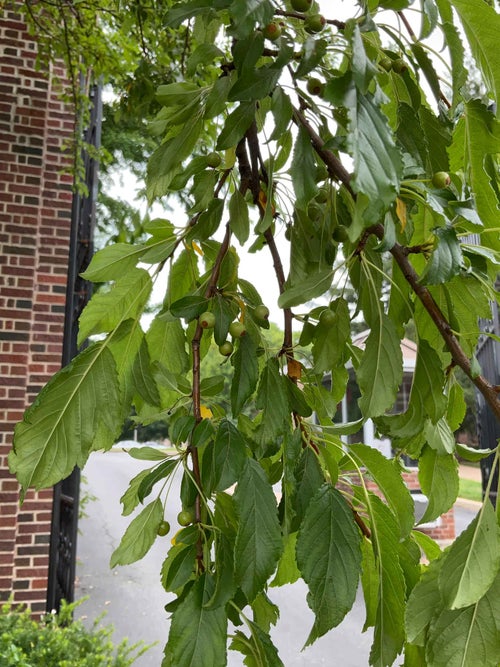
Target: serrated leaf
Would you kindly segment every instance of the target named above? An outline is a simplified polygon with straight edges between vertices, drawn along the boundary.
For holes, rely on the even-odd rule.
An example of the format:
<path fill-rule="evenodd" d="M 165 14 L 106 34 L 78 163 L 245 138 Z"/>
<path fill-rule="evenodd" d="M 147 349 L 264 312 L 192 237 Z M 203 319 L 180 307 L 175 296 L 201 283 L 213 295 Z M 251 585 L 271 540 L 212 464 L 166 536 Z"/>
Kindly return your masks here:
<path fill-rule="evenodd" d="M 428 503 L 425 511 L 419 523 L 425 523 L 433 520 L 445 513 L 452 507 L 458 495 L 459 487 L 458 462 L 453 454 L 439 454 L 429 447 L 425 447 L 419 459 L 419 480 L 422 491 L 428 498 Z"/>
<path fill-rule="evenodd" d="M 444 609 L 432 622 L 426 646 L 426 657 L 431 667 L 463 667 L 468 666 L 497 667 L 500 660 L 500 634 L 498 620 L 500 616 L 500 577 L 497 576 L 492 585 L 484 596 L 475 604 L 459 610 L 452 610 Z"/>
<path fill-rule="evenodd" d="M 335 315 L 332 325 L 327 327 L 319 324 L 316 332 L 314 344 L 312 350 L 314 361 L 314 372 L 318 373 L 322 373 L 332 369 L 344 360 L 345 352 L 345 347 L 350 337 L 350 315 L 347 302 L 342 297 L 336 300 L 331 309 Z"/>
<path fill-rule="evenodd" d="M 470 2 L 470 0 L 450 0 L 459 16 L 473 54 L 477 64 L 481 70 L 486 84 L 493 95 L 494 99 L 498 99 L 500 92 L 500 61 L 498 57 L 497 45 L 500 28 L 500 18 L 494 7 L 490 6 L 485 2 Z"/>
<path fill-rule="evenodd" d="M 141 313 L 149 297 L 152 287 L 152 282 L 148 272 L 143 269 L 132 269 L 116 281 L 109 291 L 102 291 L 96 292 L 81 314 L 79 321 L 78 344 L 81 345 L 91 334 L 108 332 L 115 328 L 126 319 L 136 319 Z"/>
<path fill-rule="evenodd" d="M 139 447 L 134 447 L 127 449 L 127 453 L 133 458 L 138 460 L 157 461 L 161 461 L 168 457 L 165 451 L 161 449 L 157 449 L 156 447 L 144 446 Z"/>
<path fill-rule="evenodd" d="M 405 625 L 407 634 L 407 638 L 410 643 L 425 647 L 427 630 L 437 609 L 442 607 L 441 595 L 439 590 L 438 579 L 443 563 L 443 559 L 436 559 L 429 564 L 424 571 L 420 580 L 415 586 L 411 592 L 409 597 L 405 614 Z"/>
<path fill-rule="evenodd" d="M 349 446 L 349 454 L 355 458 L 360 465 L 366 469 L 383 494 L 390 507 L 399 521 L 401 538 L 405 538 L 409 535 L 414 523 L 414 504 L 410 493 L 400 474 L 400 470 L 395 466 L 394 462 L 384 457 L 382 453 L 372 447 L 361 444 L 354 444 Z"/>
<path fill-rule="evenodd" d="M 137 494 L 139 502 L 143 503 L 144 499 L 150 494 L 154 486 L 157 482 L 167 478 L 174 472 L 178 464 L 177 460 L 170 459 L 161 463 L 150 471 L 143 479 L 138 487 Z"/>
<path fill-rule="evenodd" d="M 148 468 L 140 472 L 130 480 L 128 488 L 121 497 L 120 501 L 123 505 L 122 515 L 125 516 L 129 515 L 139 505 L 138 489 L 144 478 L 151 472 Z"/>
<path fill-rule="evenodd" d="M 222 420 L 217 430 L 214 443 L 212 447 L 213 452 L 211 458 L 211 473 L 214 491 L 223 491 L 228 488 L 237 481 L 247 459 L 247 446 L 244 438 L 233 424 L 227 420 Z"/>
<path fill-rule="evenodd" d="M 175 667 L 213 667 L 217 665 L 224 667 L 227 663 L 226 645 L 227 623 L 227 617 L 224 607 L 208 608 L 206 606 L 213 594 L 215 586 L 212 576 L 208 573 L 203 573 L 194 584 L 188 593 L 176 608 L 172 616 L 168 642 L 165 653 L 167 657 Z"/>
<path fill-rule="evenodd" d="M 256 407 L 263 410 L 262 417 L 258 430 L 258 439 L 264 449 L 268 443 L 276 442 L 277 438 L 284 433 L 290 418 L 290 407 L 288 401 L 288 394 L 287 390 L 286 379 L 281 375 L 278 362 L 275 358 L 270 358 L 262 371 L 255 401 Z"/>
<path fill-rule="evenodd" d="M 298 534 L 297 532 L 293 532 L 286 537 L 284 543 L 284 549 L 277 568 L 276 574 L 270 585 L 277 587 L 293 583 L 299 579 L 301 574 L 297 566 L 295 554 Z"/>
<path fill-rule="evenodd" d="M 238 347 L 233 356 L 234 370 L 234 375 L 231 387 L 231 405 L 233 416 L 237 416 L 246 402 L 254 392 L 258 381 L 258 364 L 256 356 L 256 346 L 253 340 L 250 336 L 245 336 L 240 339 Z"/>
<path fill-rule="evenodd" d="M 173 316 L 179 318 L 184 318 L 187 320 L 191 320 L 202 314 L 208 307 L 208 301 L 205 297 L 197 295 L 187 295 L 172 303 L 170 307 L 170 311 Z"/>
<path fill-rule="evenodd" d="M 402 354 L 399 340 L 394 324 L 385 314 L 381 313 L 378 319 L 373 325 L 370 333 L 366 341 L 365 349 L 357 371 L 357 379 L 362 395 L 359 401 L 359 407 L 365 417 L 372 417 L 382 414 L 393 405 L 402 377 Z"/>
<path fill-rule="evenodd" d="M 23 420 L 16 425 L 13 448 L 9 454 L 9 469 L 16 476 L 24 491 L 31 486 L 37 489 L 51 486 L 68 476 L 76 465 L 83 467 L 91 450 L 110 449 L 121 426 L 122 412 L 115 362 L 111 353 L 105 344 L 97 343 L 80 354 L 67 366 L 53 376 L 24 415 Z"/>
<path fill-rule="evenodd" d="M 309 505 L 312 499 L 317 493 L 324 482 L 324 474 L 315 452 L 311 448 L 307 448 L 302 451 L 295 464 L 293 477 L 294 481 L 294 493 L 292 499 L 294 514 L 295 514 L 293 524 L 298 529 L 303 520 Z"/>
<path fill-rule="evenodd" d="M 255 29 L 255 24 L 267 25 L 272 18 L 274 13 L 274 8 L 270 0 L 233 0 L 230 7 L 230 13 L 234 21 L 234 28 L 236 33 L 239 37 L 243 37 Z"/>
<path fill-rule="evenodd" d="M 368 509 L 372 534 L 371 538 L 376 559 L 379 581 L 379 600 L 374 631 L 374 639 L 370 655 L 370 664 L 379 667 L 390 667 L 402 649 L 405 636 L 404 630 L 405 584 L 403 572 L 397 556 L 399 542 L 398 531 L 398 524 L 390 509 L 375 495 L 369 493 L 369 500 Z"/>
<path fill-rule="evenodd" d="M 452 454 L 455 450 L 456 443 L 454 435 L 449 426 L 445 418 L 443 416 L 435 425 L 427 421 L 424 426 L 424 432 L 429 446 L 436 451 L 439 455 Z"/>
<path fill-rule="evenodd" d="M 171 549 L 162 567 L 162 580 L 163 586 L 166 591 L 174 592 L 182 588 L 194 575 L 197 549 L 195 544 L 186 545 L 181 544 Z"/>
<path fill-rule="evenodd" d="M 244 657 L 243 663 L 248 667 L 284 667 L 283 663 L 279 657 L 277 649 L 273 644 L 269 635 L 262 630 L 257 624 L 249 620 L 247 622 L 250 632 L 250 637 L 248 637 L 242 632 L 238 630 L 235 633 L 230 646 L 232 650 L 239 651 Z"/>
<path fill-rule="evenodd" d="M 470 524 L 453 543 L 446 555 L 442 573 L 439 579 L 440 590 L 446 607 L 450 609 L 459 609 L 476 603 L 489 589 L 498 573 L 500 566 L 500 545 L 499 530 L 496 519 L 495 511 L 490 501 L 486 498 L 480 511 Z"/>
<path fill-rule="evenodd" d="M 380 216 L 396 198 L 403 169 L 403 164 L 386 117 L 382 112 L 376 98 L 369 93 L 365 95 L 358 94 L 353 87 L 346 97 L 346 104 L 349 110 L 350 128 L 348 135 L 348 141 L 354 162 L 354 170 L 355 176 L 351 183 L 354 190 L 365 195 L 370 203 L 363 215 L 367 224 L 378 221 Z"/>
<path fill-rule="evenodd" d="M 133 245 L 122 243 L 117 243 L 106 247 L 96 252 L 85 272 L 81 274 L 84 279 L 94 282 L 107 282 L 120 278 L 135 267 L 141 255 L 144 251 L 144 245 Z"/>
<path fill-rule="evenodd" d="M 461 248 L 455 231 L 451 228 L 438 228 L 434 230 L 437 241 L 437 245 L 433 251 L 430 259 L 421 275 L 420 282 L 426 285 L 434 285 L 449 282 L 454 276 L 458 275 L 463 267 L 463 258 Z"/>
<path fill-rule="evenodd" d="M 230 113 L 225 122 L 223 129 L 218 138 L 216 146 L 217 150 L 224 150 L 236 146 L 254 120 L 255 114 L 255 103 L 251 102 L 242 102 L 235 110 Z"/>
<path fill-rule="evenodd" d="M 308 603 L 315 614 L 315 622 L 307 641 L 307 646 L 341 622 L 354 603 L 360 575 L 361 555 L 360 545 L 361 537 L 353 518 L 352 510 L 338 491 L 329 485 L 324 485 L 309 503 L 298 537 L 296 554 L 298 566 L 309 588 Z"/>
<path fill-rule="evenodd" d="M 149 329 L 146 334 L 146 340 L 148 344 L 149 353 L 152 360 L 159 362 L 170 372 L 174 374 L 181 373 L 185 373 L 189 366 L 189 357 L 186 348 L 186 338 L 181 324 L 178 320 L 170 321 L 163 320 L 157 316 L 152 322 Z"/>
<path fill-rule="evenodd" d="M 313 198 L 317 191 L 317 185 L 315 180 L 316 168 L 316 162 L 314 153 L 309 136 L 303 128 L 299 126 L 299 129 L 294 147 L 290 172 L 297 203 L 305 205 Z"/>
<path fill-rule="evenodd" d="M 238 240 L 240 245 L 244 245 L 248 239 L 250 227 L 249 222 L 248 206 L 244 196 L 239 190 L 235 190 L 229 201 L 229 223 L 232 231 Z"/>
<path fill-rule="evenodd" d="M 312 273 L 299 284 L 286 288 L 277 301 L 280 308 L 288 308 L 302 304 L 324 294 L 330 288 L 333 278 L 333 271 L 330 269 L 325 269 Z"/>
<path fill-rule="evenodd" d="M 315 36 L 309 36 L 306 40 L 303 45 L 301 57 L 295 74 L 297 78 L 303 78 L 319 64 L 325 55 L 328 44 L 327 40 L 319 39 Z"/>
<path fill-rule="evenodd" d="M 283 548 L 275 495 L 260 465 L 252 459 L 247 459 L 236 488 L 234 496 L 239 520 L 235 549 L 235 579 L 250 602 L 255 598 L 275 569 Z"/>
<path fill-rule="evenodd" d="M 145 341 L 144 337 L 132 367 L 132 382 L 136 393 L 145 401 L 149 404 L 155 406 L 160 406 L 160 397 L 152 371 L 150 358 L 146 339 Z"/>
<path fill-rule="evenodd" d="M 163 505 L 161 500 L 157 498 L 146 506 L 143 509 L 132 521 L 127 528 L 122 538 L 118 547 L 113 551 L 110 561 L 110 567 L 113 568 L 117 565 L 126 565 L 140 560 L 149 550 L 153 544 L 157 536 L 157 530 L 160 523 L 163 519 Z"/>

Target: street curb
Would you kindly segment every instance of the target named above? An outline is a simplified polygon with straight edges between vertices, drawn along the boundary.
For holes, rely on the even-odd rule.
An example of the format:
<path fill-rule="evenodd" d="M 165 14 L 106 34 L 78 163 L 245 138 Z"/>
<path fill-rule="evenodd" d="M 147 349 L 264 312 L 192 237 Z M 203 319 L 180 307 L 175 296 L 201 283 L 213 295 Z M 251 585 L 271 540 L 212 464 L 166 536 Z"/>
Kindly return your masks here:
<path fill-rule="evenodd" d="M 454 504 L 464 508 L 472 510 L 476 510 L 479 511 L 479 510 L 482 506 L 482 502 L 478 501 L 475 501 L 464 498 L 457 498 Z"/>

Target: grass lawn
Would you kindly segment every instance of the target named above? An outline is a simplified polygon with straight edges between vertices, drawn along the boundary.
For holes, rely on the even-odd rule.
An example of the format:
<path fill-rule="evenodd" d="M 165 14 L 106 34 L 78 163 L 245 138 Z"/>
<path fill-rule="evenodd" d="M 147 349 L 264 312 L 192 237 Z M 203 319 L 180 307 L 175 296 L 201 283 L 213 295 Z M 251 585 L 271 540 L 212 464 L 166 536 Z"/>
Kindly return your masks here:
<path fill-rule="evenodd" d="M 478 501 L 482 501 L 482 486 L 480 482 L 472 480 L 460 478 L 459 483 L 459 497 L 471 500 Z"/>

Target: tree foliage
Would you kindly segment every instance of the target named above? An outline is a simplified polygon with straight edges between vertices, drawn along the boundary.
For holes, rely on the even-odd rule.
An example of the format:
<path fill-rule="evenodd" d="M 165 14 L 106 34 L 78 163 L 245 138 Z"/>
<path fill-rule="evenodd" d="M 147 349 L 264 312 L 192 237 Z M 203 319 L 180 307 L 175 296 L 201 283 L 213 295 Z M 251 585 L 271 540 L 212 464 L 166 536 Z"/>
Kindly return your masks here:
<path fill-rule="evenodd" d="M 17 428 L 9 463 L 24 487 L 50 485 L 84 462 L 92 451 L 110 448 L 132 406 L 143 424 L 168 417 L 175 455 L 145 448 L 132 455 L 151 460 L 151 468 L 134 477 L 123 499 L 125 514 L 142 505 L 112 557 L 113 566 L 139 559 L 153 542 L 164 511 L 166 481 L 177 471 L 183 476 L 181 499 L 191 521 L 178 532 L 162 569 L 162 585 L 175 595 L 164 666 L 225 665 L 228 648 L 242 652 L 246 665 L 282 665 L 269 631 L 275 615 L 270 586 L 305 579 L 315 620 L 304 642 L 311 643 L 344 620 L 361 581 L 365 598 L 367 627 L 373 627 L 372 666 L 385 667 L 404 657 L 405 666 L 497 665 L 500 661 L 497 603 L 500 562 L 499 519 L 488 500 L 464 534 L 444 552 L 418 532 L 400 458 L 405 453 L 418 460 L 421 485 L 429 496 L 428 520 L 450 509 L 458 490 L 453 432 L 463 418 L 464 400 L 454 370 L 461 368 L 500 419 L 499 391 L 484 378 L 473 353 L 479 336 L 478 317 L 488 318 L 500 257 L 498 163 L 500 128 L 495 105 L 466 96 L 465 53 L 470 48 L 492 104 L 497 102 L 500 61 L 496 48 L 500 16 L 485 0 L 378 0 L 344 3 L 342 20 L 331 7 L 321 19 L 317 3 L 271 0 L 190 0 L 144 9 L 143 36 L 160 20 L 166 43 L 155 43 L 155 59 L 166 63 L 168 74 L 155 90 L 156 116 L 151 126 L 159 141 L 148 162 L 145 186 L 150 203 L 181 194 L 185 213 L 145 221 L 146 237 L 134 244 L 120 242 L 97 252 L 85 275 L 90 280 L 110 284 L 95 295 L 81 317 L 81 336 L 100 339 L 49 382 Z M 243 259 L 250 252 L 275 269 L 284 334 L 278 349 L 267 340 L 268 320 Z M 408 321 L 414 321 L 418 357 L 408 407 L 398 415 L 391 412 L 402 377 L 401 339 Z M 396 455 L 392 462 L 364 443 L 347 446 L 341 436 L 370 419 L 393 444 Z M 347 364 L 357 369 L 361 422 L 334 426 L 331 420 L 347 386 Z M 145 331 L 140 318 L 165 266 L 169 267 L 161 311 Z M 221 375 L 202 359 L 227 341 L 233 344 L 224 367 L 230 384 L 229 401 Z M 363 350 L 352 343 L 349 321 L 361 313 L 368 330 Z M 349 308 L 342 284 L 356 295 L 356 313 Z M 171 45 L 185 44 L 177 70 Z M 112 16 L 126 30 L 126 11 Z M 323 385 L 324 374 L 331 374 L 330 390 Z M 420 566 L 423 551 L 430 564 Z M 446 44 L 444 56 L 434 48 Z"/>

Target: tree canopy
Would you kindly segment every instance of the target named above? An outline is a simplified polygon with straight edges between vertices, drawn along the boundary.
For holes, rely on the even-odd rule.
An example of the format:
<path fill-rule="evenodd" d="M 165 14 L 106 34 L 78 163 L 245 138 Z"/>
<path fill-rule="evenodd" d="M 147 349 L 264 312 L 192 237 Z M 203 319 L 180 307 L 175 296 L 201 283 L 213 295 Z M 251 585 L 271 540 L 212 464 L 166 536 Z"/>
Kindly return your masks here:
<path fill-rule="evenodd" d="M 140 156 L 152 150 L 144 179 L 149 204 L 176 197 L 183 211 L 145 220 L 139 241 L 113 243 L 96 254 L 84 277 L 107 286 L 96 293 L 80 318 L 80 341 L 94 341 L 48 383 L 18 426 L 9 462 L 24 490 L 52 485 L 86 462 L 92 451 L 110 448 L 132 406 L 141 424 L 167 418 L 175 454 L 142 448 L 130 453 L 152 464 L 133 479 L 122 499 L 125 515 L 136 513 L 111 560 L 112 567 L 141 559 L 165 527 L 166 483 L 172 474 L 182 474 L 180 526 L 161 571 L 162 585 L 174 596 L 164 666 L 224 666 L 228 648 L 243 653 L 245 665 L 274 667 L 283 664 L 271 639 L 276 612 L 271 589 L 304 578 L 315 620 L 303 642 L 308 645 L 343 621 L 361 583 L 366 607 L 366 628 L 374 628 L 370 665 L 493 667 L 500 663 L 500 517 L 487 499 L 468 529 L 444 550 L 415 526 L 413 500 L 403 480 L 403 454 L 418 460 L 420 486 L 430 501 L 422 521 L 431 521 L 453 507 L 458 491 L 457 446 L 452 436 L 466 412 L 463 391 L 454 374 L 460 367 L 499 419 L 499 390 L 484 377 L 475 356 L 480 318 L 490 318 L 500 258 L 498 157 L 500 144 L 497 98 L 500 87 L 499 16 L 493 4 L 482 0 L 371 0 L 320 5 L 310 0 L 165 0 L 159 3 L 61 5 L 61 11 L 83 13 L 71 45 L 79 67 L 91 66 L 113 83 L 122 116 L 137 132 L 130 145 Z M 402 413 L 393 410 L 403 373 L 401 341 L 409 321 L 415 329 L 417 357 L 409 402 Z M 248 253 L 273 267 L 280 295 L 277 304 L 267 303 L 244 270 Z M 360 390 L 358 422 L 337 425 L 331 421 L 347 388 L 349 367 L 355 370 Z M 368 420 L 393 443 L 393 460 L 364 443 L 345 443 Z M 163 305 L 147 329 L 140 322 L 154 287 L 163 282 Z M 482 78 L 481 98 L 467 85 L 466 54 L 473 58 Z M 268 342 L 269 314 L 279 308 L 283 337 L 278 347 Z M 350 321 L 360 316 L 368 331 L 362 348 L 353 343 Z M 104 41 L 81 42 L 78 31 L 90 21 Z M 224 375 L 202 361 L 211 349 L 219 349 Z M 475 460 L 497 450 L 488 451 L 459 450 Z M 54 6 L 44 15 L 55 32 Z"/>

